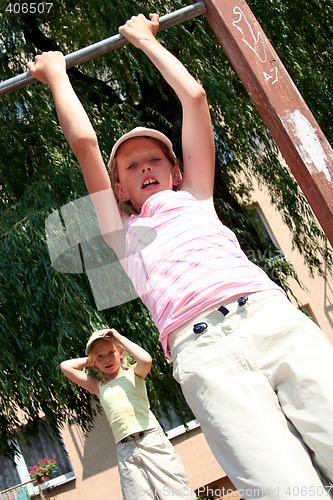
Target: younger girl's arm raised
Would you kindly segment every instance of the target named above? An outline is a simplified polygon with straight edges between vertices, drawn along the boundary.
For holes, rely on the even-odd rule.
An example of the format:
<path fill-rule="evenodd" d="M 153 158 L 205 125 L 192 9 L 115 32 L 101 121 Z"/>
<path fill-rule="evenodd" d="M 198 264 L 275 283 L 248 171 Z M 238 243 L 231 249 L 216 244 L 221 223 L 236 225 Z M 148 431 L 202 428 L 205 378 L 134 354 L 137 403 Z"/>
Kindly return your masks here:
<path fill-rule="evenodd" d="M 84 357 L 82 358 L 75 358 L 67 360 L 61 362 L 60 367 L 62 371 L 71 381 L 87 390 L 95 395 L 99 396 L 98 385 L 99 387 L 99 381 L 81 370 L 84 368 L 91 366 L 91 361 L 89 357 Z"/>
<path fill-rule="evenodd" d="M 111 329 L 107 335 L 110 341 L 116 339 L 127 352 L 135 359 L 136 363 L 131 366 L 137 376 L 144 378 L 149 372 L 151 368 L 152 363 L 152 359 L 149 353 L 140 346 L 119 333 L 116 329 Z"/>

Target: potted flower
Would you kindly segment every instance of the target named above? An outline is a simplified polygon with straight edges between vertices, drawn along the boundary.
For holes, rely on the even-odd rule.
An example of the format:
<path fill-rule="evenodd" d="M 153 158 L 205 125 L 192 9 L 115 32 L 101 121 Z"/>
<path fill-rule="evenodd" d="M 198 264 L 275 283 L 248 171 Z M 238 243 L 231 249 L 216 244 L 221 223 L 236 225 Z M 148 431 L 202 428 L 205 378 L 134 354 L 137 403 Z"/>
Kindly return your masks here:
<path fill-rule="evenodd" d="M 38 464 L 31 467 L 29 469 L 30 478 L 40 483 L 48 480 L 50 475 L 51 475 L 56 471 L 58 467 L 55 459 L 51 459 L 45 458 L 43 460 L 38 463 Z"/>

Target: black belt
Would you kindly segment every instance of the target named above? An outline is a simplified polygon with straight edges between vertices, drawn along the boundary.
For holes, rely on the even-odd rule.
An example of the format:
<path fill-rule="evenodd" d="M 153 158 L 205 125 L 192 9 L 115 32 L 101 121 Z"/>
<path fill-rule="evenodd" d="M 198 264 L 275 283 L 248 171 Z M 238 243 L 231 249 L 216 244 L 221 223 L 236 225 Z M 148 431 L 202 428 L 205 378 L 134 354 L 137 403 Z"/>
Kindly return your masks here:
<path fill-rule="evenodd" d="M 132 440 L 144 437 L 145 433 L 145 432 L 142 431 L 135 434 L 127 436 L 120 441 L 121 443 L 125 443 Z"/>
<path fill-rule="evenodd" d="M 200 322 L 193 325 L 193 332 L 197 334 L 203 333 L 208 327 L 208 326 L 206 322 Z M 249 298 L 246 296 L 242 296 L 237 299 L 239 306 L 244 306 Z M 226 306 L 221 305 L 217 310 L 220 311 L 225 317 L 229 312 L 229 311 Z"/>

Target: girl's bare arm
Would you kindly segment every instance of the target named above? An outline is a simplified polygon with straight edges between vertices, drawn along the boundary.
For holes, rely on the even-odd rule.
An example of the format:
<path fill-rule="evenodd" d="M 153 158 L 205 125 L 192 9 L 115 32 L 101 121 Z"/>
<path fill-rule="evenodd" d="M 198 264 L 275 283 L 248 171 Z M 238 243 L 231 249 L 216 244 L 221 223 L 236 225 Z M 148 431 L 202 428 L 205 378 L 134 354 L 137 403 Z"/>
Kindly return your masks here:
<path fill-rule="evenodd" d="M 80 165 L 88 191 L 95 206 L 103 236 L 108 235 L 107 243 L 113 248 L 115 243 L 112 239 L 112 235 L 123 227 L 122 215 L 127 216 L 120 209 L 112 190 L 109 175 L 100 152 L 97 137 L 88 117 L 71 84 L 66 71 L 65 59 L 62 53 L 50 51 L 36 56 L 35 61 L 27 64 L 28 69 L 34 77 L 43 82 L 48 84 L 53 96 L 59 121 L 65 136 Z M 107 219 L 106 214 L 110 214 Z"/>
<path fill-rule="evenodd" d="M 84 357 L 82 358 L 77 358 L 71 359 L 64 361 L 60 364 L 60 367 L 63 372 L 71 381 L 87 390 L 95 395 L 99 396 L 99 381 L 82 371 L 84 367 L 89 367 L 91 364 L 89 357 Z"/>
<path fill-rule="evenodd" d="M 152 363 L 152 359 L 149 353 L 137 344 L 133 342 L 126 337 L 122 335 L 115 329 L 111 329 L 107 336 L 111 341 L 115 339 L 119 342 L 126 351 L 136 360 L 136 364 L 133 365 L 134 372 L 141 378 L 145 378 L 145 377 L 149 372 L 151 368 Z"/>
<path fill-rule="evenodd" d="M 212 199 L 213 193 L 215 158 L 213 130 L 205 91 L 199 83 L 191 76 L 182 63 L 158 42 L 155 37 L 159 26 L 157 14 L 150 14 L 150 21 L 140 13 L 138 16 L 134 16 L 123 26 L 119 27 L 119 32 L 133 44 L 145 53 L 161 73 L 165 79 L 174 90 L 181 102 L 183 110 L 182 142 L 183 152 L 184 179 L 181 188 L 190 192 L 199 199 L 203 200 Z"/>

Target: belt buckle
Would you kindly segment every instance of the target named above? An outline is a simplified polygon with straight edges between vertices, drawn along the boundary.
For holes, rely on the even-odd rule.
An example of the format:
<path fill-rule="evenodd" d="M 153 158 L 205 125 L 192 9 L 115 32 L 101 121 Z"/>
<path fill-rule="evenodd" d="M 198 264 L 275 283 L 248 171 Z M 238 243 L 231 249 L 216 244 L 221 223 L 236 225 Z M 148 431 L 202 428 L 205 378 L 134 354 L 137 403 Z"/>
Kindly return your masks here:
<path fill-rule="evenodd" d="M 141 431 L 137 433 L 132 435 L 129 435 L 125 437 L 119 442 L 124 443 L 125 443 L 131 440 L 135 440 L 135 439 L 144 437 L 145 433 L 144 431 Z"/>

